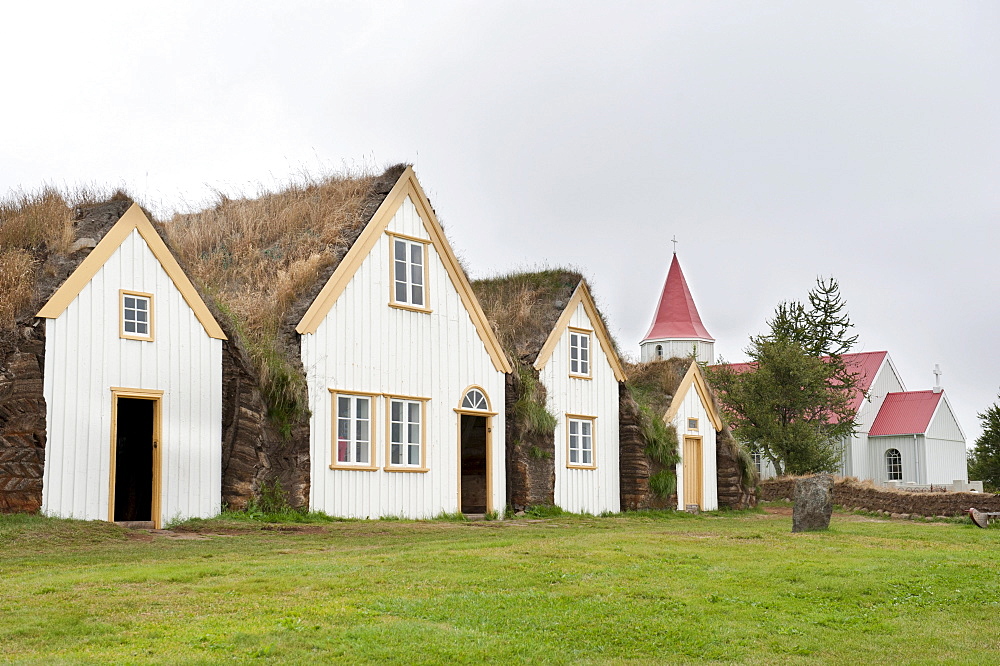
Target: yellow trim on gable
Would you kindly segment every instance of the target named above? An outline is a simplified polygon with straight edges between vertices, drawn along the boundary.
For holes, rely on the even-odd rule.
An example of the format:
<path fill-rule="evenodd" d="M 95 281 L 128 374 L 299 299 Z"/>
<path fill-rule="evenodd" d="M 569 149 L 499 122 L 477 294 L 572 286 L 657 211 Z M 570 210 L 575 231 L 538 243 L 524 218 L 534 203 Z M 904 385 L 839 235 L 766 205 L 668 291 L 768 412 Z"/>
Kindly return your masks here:
<path fill-rule="evenodd" d="M 358 238 L 322 289 L 296 327 L 298 334 L 314 334 L 361 265 L 382 237 L 394 215 L 407 196 L 411 199 L 438 255 L 441 260 L 497 370 L 504 373 L 512 373 L 512 367 L 492 329 L 467 278 L 446 238 L 440 225 L 411 167 L 407 167 Z"/>
<path fill-rule="evenodd" d="M 692 361 L 691 365 L 686 373 L 673 397 L 671 404 L 663 418 L 664 422 L 669 423 L 676 415 L 688 391 L 693 383 L 698 393 L 701 401 L 716 431 L 721 431 L 723 427 L 722 419 L 715 406 L 710 390 L 697 362 Z"/>
<path fill-rule="evenodd" d="M 551 357 L 563 333 L 567 328 L 577 307 L 582 303 L 586 313 L 593 327 L 593 333 L 597 338 L 611 366 L 616 380 L 623 383 L 627 379 L 624 368 L 612 342 L 610 335 L 597 309 L 585 279 L 581 281 L 543 345 L 534 364 L 536 370 L 542 370 Z M 583 375 L 571 375 L 575 378 L 583 378 Z M 593 366 L 593 357 L 589 364 Z M 581 331 L 586 331 L 586 329 L 575 329 Z"/>
<path fill-rule="evenodd" d="M 44 318 L 54 319 L 59 317 L 134 230 L 137 230 L 201 324 L 209 337 L 221 340 L 228 339 L 191 282 L 138 204 L 133 203 L 97 245 L 45 304 L 36 316 Z"/>

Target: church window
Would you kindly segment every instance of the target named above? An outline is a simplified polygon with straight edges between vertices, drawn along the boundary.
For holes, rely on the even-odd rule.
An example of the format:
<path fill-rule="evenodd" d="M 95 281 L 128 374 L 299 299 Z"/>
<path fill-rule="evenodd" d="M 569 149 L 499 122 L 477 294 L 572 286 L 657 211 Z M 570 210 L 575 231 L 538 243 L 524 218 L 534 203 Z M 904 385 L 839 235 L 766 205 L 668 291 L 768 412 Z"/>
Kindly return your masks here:
<path fill-rule="evenodd" d="M 900 452 L 896 449 L 890 449 L 885 452 L 887 479 L 890 481 L 903 481 L 902 461 Z"/>
<path fill-rule="evenodd" d="M 153 294 L 120 290 L 120 338 L 150 341 L 153 340 Z"/>
<path fill-rule="evenodd" d="M 591 338 L 588 332 L 570 329 L 570 374 L 574 376 L 585 377 L 590 377 L 590 346 Z"/>
<path fill-rule="evenodd" d="M 391 305 L 408 309 L 427 310 L 427 246 L 430 242 L 390 235 L 392 274 L 392 282 Z"/>
<path fill-rule="evenodd" d="M 657 344 L 655 348 L 655 355 L 657 359 L 662 359 L 663 357 L 663 349 L 662 345 L 658 344 Z"/>

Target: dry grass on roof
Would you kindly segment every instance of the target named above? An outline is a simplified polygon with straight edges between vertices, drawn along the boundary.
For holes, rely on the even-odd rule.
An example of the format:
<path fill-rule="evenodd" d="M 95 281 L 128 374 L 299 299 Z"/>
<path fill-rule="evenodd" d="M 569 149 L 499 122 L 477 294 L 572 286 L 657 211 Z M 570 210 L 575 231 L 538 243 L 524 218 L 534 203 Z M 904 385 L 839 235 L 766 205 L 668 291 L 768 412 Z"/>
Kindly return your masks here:
<path fill-rule="evenodd" d="M 581 273 L 565 269 L 552 269 L 535 272 L 520 272 L 474 281 L 472 285 L 490 322 L 503 346 L 513 355 L 527 363 L 533 363 L 545 341 L 582 279 Z"/>
<path fill-rule="evenodd" d="M 33 192 L 15 192 L 0 201 L 0 330 L 11 330 L 17 322 L 33 317 L 34 313 L 83 257 L 84 253 L 69 255 L 79 231 L 81 220 L 85 220 L 90 209 L 111 201 L 131 200 L 128 194 L 119 190 L 112 192 L 85 188 L 64 192 L 47 187 Z M 88 233 L 98 231 L 83 224 Z"/>
<path fill-rule="evenodd" d="M 625 370 L 628 377 L 628 384 L 639 401 L 649 406 L 654 413 L 660 415 L 665 414 L 693 360 L 689 358 L 675 358 L 639 363 L 625 363 Z"/>

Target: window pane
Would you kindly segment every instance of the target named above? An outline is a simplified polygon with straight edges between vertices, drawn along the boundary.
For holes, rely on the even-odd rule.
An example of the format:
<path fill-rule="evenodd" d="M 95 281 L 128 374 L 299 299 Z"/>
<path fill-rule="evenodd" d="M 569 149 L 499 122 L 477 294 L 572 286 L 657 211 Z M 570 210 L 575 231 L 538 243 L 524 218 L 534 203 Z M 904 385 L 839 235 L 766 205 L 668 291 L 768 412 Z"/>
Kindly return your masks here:
<path fill-rule="evenodd" d="M 392 443 L 397 443 L 401 442 L 401 424 L 394 422 L 391 426 L 391 435 L 390 439 Z"/>
<path fill-rule="evenodd" d="M 337 409 L 339 417 L 345 417 L 345 418 L 350 416 L 350 407 L 351 399 L 347 397 L 338 396 L 338 409 Z"/>
<path fill-rule="evenodd" d="M 350 418 L 342 418 L 338 420 L 338 431 L 337 433 L 338 439 L 348 440 L 350 437 Z"/>
<path fill-rule="evenodd" d="M 580 422 L 575 420 L 569 420 L 569 426 L 570 432 L 573 436 L 579 433 L 579 428 Z"/>
<path fill-rule="evenodd" d="M 423 261 L 423 248 L 422 244 L 417 243 L 413 243 L 411 246 L 411 262 L 416 266 L 422 267 Z"/>
<path fill-rule="evenodd" d="M 349 442 L 343 439 L 338 439 L 337 448 L 337 462 L 349 462 Z"/>
<path fill-rule="evenodd" d="M 357 417 L 361 419 L 367 419 L 369 415 L 369 400 L 365 398 L 358 398 L 356 401 L 356 405 Z"/>
<path fill-rule="evenodd" d="M 584 352 L 588 349 L 589 340 L 589 336 L 581 335 L 579 338 L 579 345 Z"/>
<path fill-rule="evenodd" d="M 394 277 L 396 281 L 405 282 L 407 273 L 406 268 L 406 263 L 397 260 L 394 264 Z"/>
<path fill-rule="evenodd" d="M 575 346 L 571 346 L 570 351 L 570 358 L 575 361 L 579 358 L 579 351 L 577 347 Z"/>
<path fill-rule="evenodd" d="M 472 396 L 471 392 L 465 396 L 462 403 L 462 408 L 473 408 L 474 406 L 472 400 Z"/>
<path fill-rule="evenodd" d="M 402 446 L 394 442 L 391 446 L 390 464 L 397 465 L 401 464 L 401 452 Z"/>
<path fill-rule="evenodd" d="M 124 321 L 124 330 L 129 333 L 136 333 L 135 323 L 131 321 Z"/>
<path fill-rule="evenodd" d="M 575 449 L 571 448 L 570 451 L 570 462 L 573 463 L 578 463 L 578 451 Z"/>
<path fill-rule="evenodd" d="M 420 428 L 419 424 L 410 424 L 408 427 L 408 442 L 413 443 L 419 444 L 420 440 Z"/>
<path fill-rule="evenodd" d="M 422 266 L 416 264 L 411 266 L 411 280 L 412 284 L 417 285 L 423 285 L 423 270 Z"/>
<path fill-rule="evenodd" d="M 365 464 L 369 462 L 369 448 L 366 442 L 358 442 L 356 452 L 356 462 Z"/>
<path fill-rule="evenodd" d="M 124 304 L 125 308 L 129 308 L 134 309 L 136 306 L 136 301 L 134 297 L 124 296 Z"/>
<path fill-rule="evenodd" d="M 142 322 L 147 322 L 147 312 L 143 310 L 136 310 L 136 317 L 137 321 Z"/>
<path fill-rule="evenodd" d="M 420 306 L 424 305 L 423 288 L 419 286 L 412 286 L 413 296 L 411 304 Z"/>
<path fill-rule="evenodd" d="M 359 442 L 367 443 L 369 438 L 368 435 L 368 427 L 369 425 L 367 420 L 358 420 L 356 423 L 356 440 Z"/>
<path fill-rule="evenodd" d="M 407 286 L 405 282 L 396 282 L 395 287 L 395 301 L 401 303 L 407 303 Z"/>
<path fill-rule="evenodd" d="M 592 464 L 592 454 L 590 450 L 584 450 L 582 454 L 582 464 Z"/>
<path fill-rule="evenodd" d="M 408 419 L 410 423 L 414 423 L 419 424 L 420 418 L 421 404 L 418 402 L 409 402 L 408 405 Z"/>
<path fill-rule="evenodd" d="M 413 465 L 420 465 L 420 449 L 419 445 L 411 445 L 408 447 L 409 453 L 408 464 Z"/>
<path fill-rule="evenodd" d="M 589 437 L 591 434 L 592 422 L 588 421 L 581 421 L 580 423 L 581 427 L 581 431 L 584 436 Z"/>
<path fill-rule="evenodd" d="M 402 401 L 395 400 L 391 402 L 391 417 L 392 421 L 402 421 Z"/>
<path fill-rule="evenodd" d="M 406 262 L 407 256 L 406 248 L 407 242 L 397 239 L 394 242 L 394 259 L 398 262 Z"/>

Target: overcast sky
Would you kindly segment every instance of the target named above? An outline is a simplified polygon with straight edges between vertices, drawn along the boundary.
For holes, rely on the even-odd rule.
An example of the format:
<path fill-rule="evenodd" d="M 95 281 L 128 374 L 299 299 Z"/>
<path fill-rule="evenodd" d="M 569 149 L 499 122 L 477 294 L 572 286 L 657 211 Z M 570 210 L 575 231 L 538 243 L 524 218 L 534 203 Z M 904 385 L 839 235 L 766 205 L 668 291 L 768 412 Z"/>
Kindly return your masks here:
<path fill-rule="evenodd" d="M 761 332 L 778 301 L 804 298 L 818 274 L 838 278 L 865 351 L 889 350 L 908 390 L 931 388 L 935 362 L 944 369 L 943 384 L 971 443 L 980 431 L 976 413 L 995 401 L 1000 383 L 998 289 L 1000 273 L 1000 2 L 715 2 L 595 3 L 576 0 L 563 3 L 343 3 L 309 2 L 19 3 L 4 7 L 3 94 L 0 110 L 0 193 L 43 185 L 123 185 L 160 214 L 206 203 L 213 190 L 256 192 L 301 173 L 411 162 L 472 277 L 519 268 L 571 265 L 585 272 L 622 348 L 634 353 L 647 330 L 668 268 L 672 236 L 702 318 L 726 360 L 743 360 L 748 335 Z"/>

